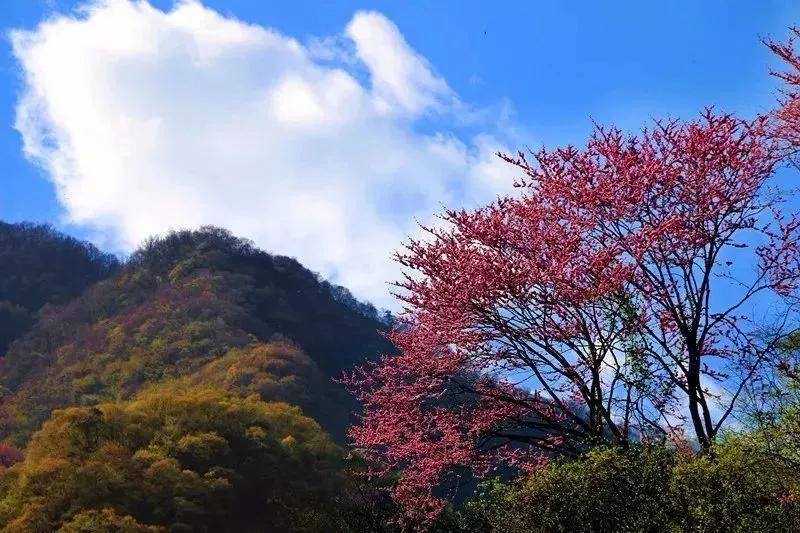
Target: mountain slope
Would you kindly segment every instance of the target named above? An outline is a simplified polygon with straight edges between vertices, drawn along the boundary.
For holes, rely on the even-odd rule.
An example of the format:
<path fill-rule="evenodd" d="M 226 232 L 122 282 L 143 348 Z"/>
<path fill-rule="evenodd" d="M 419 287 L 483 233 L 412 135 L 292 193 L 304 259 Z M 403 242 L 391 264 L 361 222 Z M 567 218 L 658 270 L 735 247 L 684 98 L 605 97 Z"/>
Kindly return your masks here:
<path fill-rule="evenodd" d="M 391 348 L 378 331 L 384 327 L 369 306 L 354 307 L 346 292 L 323 281 L 292 259 L 270 255 L 218 228 L 205 228 L 199 231 L 183 231 L 149 241 L 112 276 L 95 284 L 66 306 L 44 308 L 40 319 L 26 335 L 12 343 L 0 364 L 0 381 L 5 393 L 0 411 L 0 436 L 23 444 L 54 408 L 123 400 L 154 384 L 166 387 L 206 384 L 225 387 L 236 394 L 286 401 L 300 406 L 341 441 L 354 404 L 330 379 L 354 364 Z"/>
<path fill-rule="evenodd" d="M 0 357 L 5 353 L 10 342 L 28 330 L 36 320 L 38 311 L 46 304 L 58 305 L 66 303 L 79 294 L 88 286 L 106 277 L 119 267 L 119 262 L 111 255 L 102 253 L 92 245 L 62 234 L 47 225 L 21 224 L 11 224 L 0 222 Z"/>

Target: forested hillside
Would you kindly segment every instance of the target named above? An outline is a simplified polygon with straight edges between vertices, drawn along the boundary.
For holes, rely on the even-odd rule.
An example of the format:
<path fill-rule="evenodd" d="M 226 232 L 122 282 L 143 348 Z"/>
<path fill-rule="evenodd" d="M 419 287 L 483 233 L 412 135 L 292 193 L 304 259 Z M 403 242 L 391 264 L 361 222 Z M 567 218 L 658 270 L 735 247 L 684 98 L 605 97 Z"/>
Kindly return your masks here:
<path fill-rule="evenodd" d="M 207 228 L 200 231 L 175 233 L 148 242 L 109 278 L 94 285 L 68 304 L 46 309 L 28 334 L 14 342 L 0 363 L 0 381 L 5 391 L 0 418 L 3 435 L 22 445 L 54 408 L 127 399 L 144 387 L 165 381 L 216 384 L 244 394 L 259 394 L 263 399 L 287 401 L 299 405 L 341 440 L 353 404 L 330 379 L 364 358 L 389 349 L 377 330 L 384 326 L 365 308 L 357 309 L 336 297 L 344 291 L 323 281 L 291 258 L 271 256 L 219 229 Z M 6 279 L 7 294 L 32 294 L 21 265 L 17 292 L 13 292 L 14 278 Z M 57 286 L 53 298 L 63 300 L 77 282 L 68 287 Z M 33 302 L 46 301 L 45 287 L 39 287 L 38 299 L 18 297 L 17 301 Z M 41 267 L 34 275 L 58 279 L 59 272 L 48 274 Z M 107 272 L 115 262 L 98 254 Z M 55 252 L 49 262 L 68 269 Z M 91 272 L 96 276 L 104 270 L 98 268 Z M 65 241 L 79 248 L 76 241 Z"/>
<path fill-rule="evenodd" d="M 3 471 L 0 522 L 10 531 L 84 530 L 95 522 L 153 531 L 179 526 L 194 530 L 238 530 L 271 524 L 273 530 L 321 529 L 316 520 L 330 521 L 348 507 L 343 445 L 356 404 L 333 379 L 360 361 L 392 349 L 379 331 L 386 328 L 371 305 L 359 303 L 343 288 L 329 284 L 291 258 L 268 255 L 219 228 L 179 232 L 149 241 L 124 263 L 47 227 L 3 225 L 0 246 L 3 309 L 22 317 L 13 329 L 4 321 L 8 349 L 0 361 L 0 382 L 3 394 L 0 409 L 0 461 L 11 467 Z"/>
<path fill-rule="evenodd" d="M 24 333 L 36 321 L 39 310 L 46 304 L 63 304 L 75 297 L 91 284 L 105 278 L 118 268 L 119 262 L 114 256 L 100 252 L 95 246 L 56 232 L 48 225 L 20 224 L 8 224 L 0 221 L 0 355 L 4 354 L 10 342 Z"/>

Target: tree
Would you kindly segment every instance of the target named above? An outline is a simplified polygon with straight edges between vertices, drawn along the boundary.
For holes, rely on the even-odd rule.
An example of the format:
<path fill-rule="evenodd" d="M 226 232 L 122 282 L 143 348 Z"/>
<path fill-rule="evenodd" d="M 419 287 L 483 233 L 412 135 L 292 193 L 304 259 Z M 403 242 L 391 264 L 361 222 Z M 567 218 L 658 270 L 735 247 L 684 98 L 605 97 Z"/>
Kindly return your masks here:
<path fill-rule="evenodd" d="M 768 457 L 775 468 L 787 469 L 793 472 L 794 477 L 800 479 L 800 371 L 800 332 L 794 332 L 781 343 L 779 357 L 775 366 L 762 374 L 761 378 L 750 386 L 748 391 L 747 416 L 743 420 L 750 431 L 747 441 L 750 448 L 750 453 Z"/>
<path fill-rule="evenodd" d="M 516 533 L 529 532 L 638 531 L 667 531 L 675 506 L 669 491 L 670 473 L 675 461 L 674 454 L 661 445 L 630 448 L 625 451 L 615 448 L 595 448 L 579 460 L 560 459 L 510 484 L 495 479 L 482 485 L 479 496 L 467 503 L 465 514 L 470 531 L 484 531 Z"/>
<path fill-rule="evenodd" d="M 32 438 L 21 461 L 8 468 L 0 468 L 0 527 L 7 531 L 145 531 L 321 531 L 340 512 L 338 502 L 345 486 L 342 452 L 314 421 L 300 414 L 299 409 L 282 403 L 228 396 L 217 388 L 198 387 L 177 391 L 150 391 L 131 401 L 57 410 Z"/>
<path fill-rule="evenodd" d="M 344 441 L 347 428 L 352 421 L 351 409 L 356 407 L 351 397 L 322 373 L 313 360 L 287 339 L 276 336 L 270 343 L 254 343 L 239 349 L 234 349 L 206 364 L 187 376 L 163 382 L 158 385 L 158 389 L 175 390 L 195 386 L 213 386 L 221 388 L 229 393 L 244 397 L 255 395 L 265 401 L 281 401 L 300 407 L 305 415 L 317 420 L 336 441 Z"/>
<path fill-rule="evenodd" d="M 381 471 L 403 470 L 393 494 L 418 518 L 431 518 L 444 506 L 431 490 L 461 468 L 483 475 L 502 462 L 530 469 L 551 453 L 576 454 L 597 443 L 608 442 L 625 446 L 632 437 L 661 440 L 675 437 L 686 424 L 702 449 L 709 449 L 745 387 L 769 359 L 786 332 L 791 313 L 765 324 L 747 314 L 749 304 L 768 296 L 776 305 L 797 288 L 798 277 L 797 219 L 781 215 L 782 197 L 770 187 L 773 172 L 781 157 L 780 144 L 771 135 L 771 119 L 761 116 L 749 121 L 708 110 L 695 122 L 658 121 L 635 136 L 597 126 L 584 149 L 569 147 L 503 158 L 522 172 L 520 196 L 502 198 L 478 210 L 447 211 L 440 226 L 426 228 L 428 239 L 410 242 L 398 259 L 407 270 L 398 295 L 407 304 L 403 318 L 389 336 L 401 352 L 346 377 L 349 387 L 365 406 L 362 423 L 351 431 L 356 443 Z"/>
<path fill-rule="evenodd" d="M 113 255 L 104 253 L 92 245 L 61 233 L 48 225 L 38 225 L 29 223 L 11 224 L 0 222 L 0 301 L 8 301 L 34 312 L 46 304 L 63 304 L 76 296 L 91 284 L 107 277 L 119 268 L 119 262 Z"/>
<path fill-rule="evenodd" d="M 766 43 L 773 53 L 785 63 L 789 70 L 785 71 L 774 71 L 772 74 L 787 84 L 783 91 L 784 96 L 779 106 L 774 112 L 777 122 L 775 132 L 779 138 L 786 142 L 786 147 L 792 156 L 800 146 L 800 57 L 794 48 L 794 40 L 800 36 L 800 29 L 793 27 L 790 31 L 790 37 L 786 42 L 767 41 Z"/>

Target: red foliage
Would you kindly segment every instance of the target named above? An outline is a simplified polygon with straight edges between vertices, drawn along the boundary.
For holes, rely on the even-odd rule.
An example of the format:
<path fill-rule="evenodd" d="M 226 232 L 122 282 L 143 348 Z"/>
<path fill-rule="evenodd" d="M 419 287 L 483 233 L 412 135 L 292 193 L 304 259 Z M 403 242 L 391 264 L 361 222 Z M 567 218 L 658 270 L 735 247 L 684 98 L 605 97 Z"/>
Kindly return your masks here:
<path fill-rule="evenodd" d="M 790 69 L 786 71 L 776 71 L 772 74 L 785 82 L 784 97 L 775 113 L 778 120 L 776 130 L 779 136 L 788 142 L 790 150 L 796 150 L 800 145 L 800 57 L 794 48 L 794 40 L 800 36 L 800 28 L 791 28 L 791 37 L 785 42 L 781 43 L 768 40 L 767 45 Z"/>
<path fill-rule="evenodd" d="M 744 313 L 745 305 L 766 290 L 786 296 L 797 288 L 800 256 L 796 242 L 798 222 L 780 215 L 781 198 L 767 184 L 780 157 L 768 117 L 747 121 L 708 110 L 694 122 L 658 122 L 635 137 L 598 126 L 584 149 L 571 147 L 504 158 L 523 172 L 520 197 L 502 199 L 475 211 L 446 211 L 442 227 L 426 228 L 430 238 L 411 242 L 398 258 L 408 271 L 399 296 L 407 305 L 403 321 L 389 336 L 401 352 L 345 378 L 366 409 L 361 424 L 351 430 L 355 443 L 383 472 L 402 470 L 394 494 L 415 520 L 435 517 L 444 503 L 431 493 L 452 472 L 468 467 L 481 476 L 501 462 L 533 466 L 554 452 L 576 453 L 595 441 L 627 442 L 630 437 L 668 438 L 686 421 L 700 444 L 710 445 L 743 389 L 773 349 L 781 333 L 752 335 L 758 326 Z M 742 277 L 732 262 L 758 266 L 755 275 Z M 712 290 L 727 292 L 721 303 L 711 298 Z M 723 399 L 719 412 L 711 404 Z"/>
<path fill-rule="evenodd" d="M 0 443 L 0 466 L 9 467 L 17 463 L 21 462 L 24 458 L 22 451 L 15 447 L 7 443 Z"/>

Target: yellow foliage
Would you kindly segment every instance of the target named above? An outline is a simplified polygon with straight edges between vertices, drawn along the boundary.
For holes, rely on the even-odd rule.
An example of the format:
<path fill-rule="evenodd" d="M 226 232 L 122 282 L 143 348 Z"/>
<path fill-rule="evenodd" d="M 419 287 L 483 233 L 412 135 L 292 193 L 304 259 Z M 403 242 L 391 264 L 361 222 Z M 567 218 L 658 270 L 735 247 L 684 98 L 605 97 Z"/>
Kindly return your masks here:
<path fill-rule="evenodd" d="M 282 403 L 230 396 L 217 387 L 203 386 L 169 390 L 148 390 L 131 401 L 57 410 L 29 442 L 24 461 L 8 469 L 3 479 L 7 490 L 0 506 L 0 525 L 7 531 L 158 531 L 154 527 L 181 527 L 226 530 L 247 529 L 261 525 L 267 516 L 276 524 L 276 531 L 289 530 L 301 514 L 325 513 L 325 503 L 335 497 L 343 482 L 341 451 L 313 420 L 303 416 L 298 408 Z"/>

